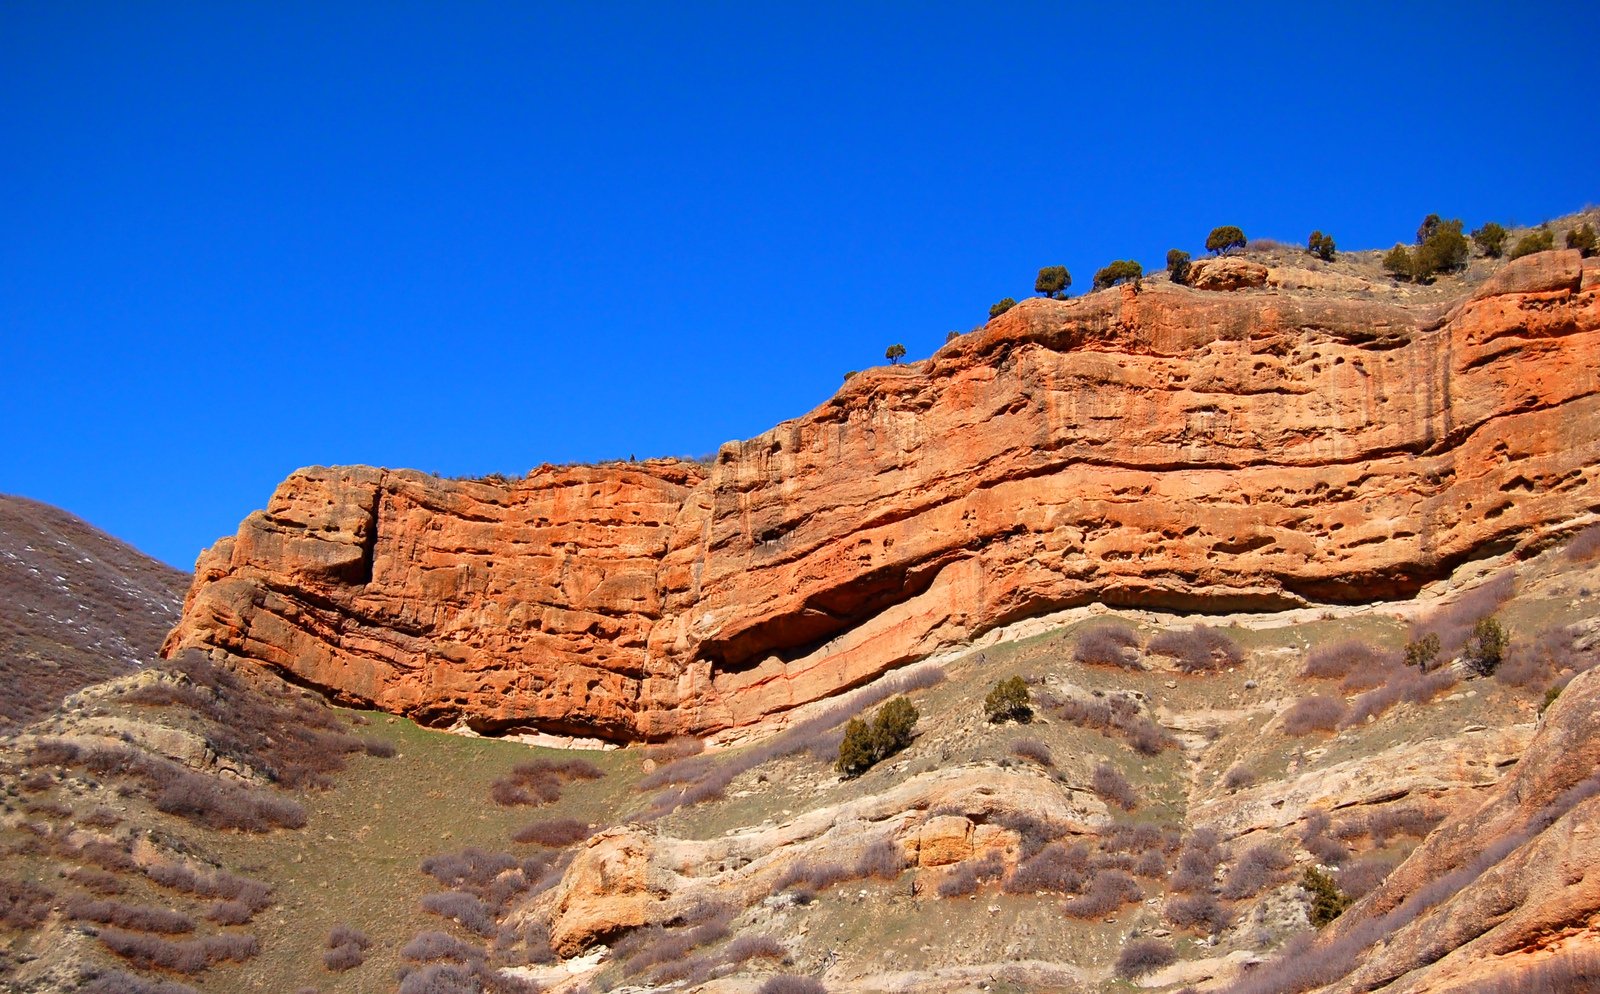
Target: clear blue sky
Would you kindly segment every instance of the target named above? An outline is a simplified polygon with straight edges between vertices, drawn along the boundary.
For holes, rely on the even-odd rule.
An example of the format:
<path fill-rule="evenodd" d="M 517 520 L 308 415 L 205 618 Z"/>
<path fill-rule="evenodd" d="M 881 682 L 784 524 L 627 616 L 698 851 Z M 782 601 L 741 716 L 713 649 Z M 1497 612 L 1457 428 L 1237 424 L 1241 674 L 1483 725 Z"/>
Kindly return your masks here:
<path fill-rule="evenodd" d="M 458 474 L 520 473 L 543 462 L 706 452 L 809 410 L 898 341 L 917 359 L 982 320 L 994 299 L 1028 295 L 1038 266 L 1067 264 L 1080 291 L 1107 260 L 1132 256 L 1155 268 L 1174 244 L 1197 252 L 1214 224 L 1296 242 L 1320 227 L 1349 249 L 1409 240 L 1423 214 L 1534 222 L 1600 200 L 1597 130 L 1590 119 L 1600 29 L 1593 4 L 866 4 L 46 3 L 0 5 L 0 488 L 58 504 L 182 569 L 300 465 L 356 462 Z"/>

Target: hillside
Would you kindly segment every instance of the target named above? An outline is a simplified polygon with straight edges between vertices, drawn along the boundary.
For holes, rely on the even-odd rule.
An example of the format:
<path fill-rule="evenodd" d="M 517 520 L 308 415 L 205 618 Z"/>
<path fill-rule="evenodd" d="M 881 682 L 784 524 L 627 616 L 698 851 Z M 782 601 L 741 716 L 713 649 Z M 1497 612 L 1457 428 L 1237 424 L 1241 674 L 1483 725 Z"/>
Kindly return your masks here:
<path fill-rule="evenodd" d="M 0 495 L 0 675 L 8 689 L 0 703 L 0 730 L 52 711 L 65 696 L 88 685 L 128 673 L 157 659 L 162 641 L 176 620 L 190 578 L 120 542 L 60 509 L 21 497 Z"/>

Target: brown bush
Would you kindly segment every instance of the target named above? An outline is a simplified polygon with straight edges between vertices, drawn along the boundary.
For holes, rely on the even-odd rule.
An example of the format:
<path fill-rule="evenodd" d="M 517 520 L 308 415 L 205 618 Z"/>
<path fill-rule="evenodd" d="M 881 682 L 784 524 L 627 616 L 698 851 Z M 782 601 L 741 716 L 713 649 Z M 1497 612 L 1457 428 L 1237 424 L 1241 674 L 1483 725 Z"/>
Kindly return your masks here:
<path fill-rule="evenodd" d="M 1169 890 L 1179 893 L 1200 891 L 1209 892 L 1215 883 L 1216 870 L 1221 861 L 1220 840 L 1216 832 L 1208 828 L 1195 829 L 1185 840 L 1178 856 L 1178 866 L 1168 882 Z"/>
<path fill-rule="evenodd" d="M 341 945 L 325 950 L 322 955 L 322 961 L 325 968 L 332 972 L 344 972 L 364 964 L 365 953 L 360 947 L 353 945 Z"/>
<path fill-rule="evenodd" d="M 493 781 L 491 788 L 491 798 L 500 806 L 534 806 L 559 800 L 563 784 L 581 780 L 594 780 L 603 777 L 603 772 L 591 762 L 579 759 L 559 760 L 537 759 L 515 765 L 508 774 Z"/>
<path fill-rule="evenodd" d="M 1336 879 L 1339 890 L 1353 900 L 1357 900 L 1374 890 L 1398 864 L 1398 857 L 1373 854 L 1351 861 L 1338 869 Z"/>
<path fill-rule="evenodd" d="M 483 955 L 480 949 L 444 932 L 436 930 L 427 930 L 414 935 L 401 950 L 400 957 L 415 962 L 427 962 L 445 960 L 468 962 Z"/>
<path fill-rule="evenodd" d="M 1124 809 L 1130 811 L 1138 806 L 1138 796 L 1131 783 L 1117 770 L 1108 764 L 1101 762 L 1095 767 L 1091 780 L 1091 788 L 1099 797 Z"/>
<path fill-rule="evenodd" d="M 1593 659 L 1579 652 L 1576 644 L 1577 632 L 1571 627 L 1557 627 L 1543 630 L 1531 639 L 1514 641 L 1509 647 L 1501 664 L 1494 672 L 1494 678 L 1513 687 L 1546 687 L 1563 671 L 1581 672 L 1593 665 Z"/>
<path fill-rule="evenodd" d="M 735 965 L 754 959 L 764 958 L 780 962 L 788 960 L 788 952 L 781 942 L 770 936 L 746 934 L 736 937 L 725 948 L 722 953 L 724 962 Z"/>
<path fill-rule="evenodd" d="M 1004 864 L 1000 854 L 991 851 L 980 859 L 968 860 L 958 864 L 949 871 L 940 882 L 937 891 L 940 897 L 949 898 L 974 894 L 982 883 L 1000 878 L 1004 871 Z"/>
<path fill-rule="evenodd" d="M 1162 632 L 1151 639 L 1147 648 L 1150 653 L 1171 657 L 1181 671 L 1188 673 L 1217 671 L 1242 664 L 1244 656 L 1242 648 L 1229 636 L 1215 629 L 1200 624 L 1186 630 L 1170 630 Z"/>
<path fill-rule="evenodd" d="M 1375 846 L 1381 848 L 1385 846 L 1392 835 L 1405 835 L 1420 839 L 1426 836 L 1444 817 L 1444 811 L 1420 805 L 1390 805 L 1372 812 L 1368 818 L 1366 826 Z"/>
<path fill-rule="evenodd" d="M 1221 894 L 1226 899 L 1237 900 L 1254 895 L 1279 881 L 1292 862 L 1288 855 L 1272 843 L 1260 843 L 1249 848 L 1237 860 L 1223 881 Z"/>
<path fill-rule="evenodd" d="M 1600 525 L 1591 525 L 1576 534 L 1567 544 L 1563 551 L 1566 558 L 1575 562 L 1583 562 L 1600 556 Z"/>
<path fill-rule="evenodd" d="M 1227 771 L 1224 777 L 1224 787 L 1231 792 L 1251 786 L 1256 782 L 1256 776 L 1253 771 L 1241 764 L 1236 764 Z"/>
<path fill-rule="evenodd" d="M 1164 910 L 1165 917 L 1177 928 L 1193 930 L 1209 935 L 1218 934 L 1230 924 L 1232 915 L 1209 893 L 1194 894 L 1174 896 L 1167 901 Z"/>
<path fill-rule="evenodd" d="M 1128 903 L 1136 903 L 1143 899 L 1143 892 L 1136 880 L 1126 871 L 1108 868 L 1097 871 L 1081 894 L 1062 902 L 1062 912 L 1068 916 L 1083 919 L 1103 917 Z"/>
<path fill-rule="evenodd" d="M 481 994 L 481 987 L 471 968 L 449 964 L 433 964 L 412 970 L 403 970 L 397 994 Z"/>
<path fill-rule="evenodd" d="M 1010 747 L 1011 754 L 1020 758 L 1026 759 L 1048 768 L 1053 766 L 1053 758 L 1047 745 L 1037 739 L 1031 738 L 1022 738 L 1013 741 Z"/>
<path fill-rule="evenodd" d="M 420 903 L 423 910 L 455 921 L 463 927 L 481 936 L 488 937 L 496 932 L 495 923 L 483 901 L 471 894 L 459 891 L 445 891 L 422 896 Z"/>
<path fill-rule="evenodd" d="M 1073 656 L 1076 661 L 1088 665 L 1101 665 L 1129 669 L 1143 669 L 1135 649 L 1139 643 L 1138 636 L 1131 627 L 1120 623 L 1108 623 L 1087 628 L 1078 637 Z"/>
<path fill-rule="evenodd" d="M 700 754 L 704 751 L 704 740 L 690 736 L 679 736 L 660 744 L 649 746 L 644 750 L 646 758 L 658 764 L 669 763 Z"/>
<path fill-rule="evenodd" d="M 774 886 L 775 892 L 801 887 L 814 892 L 824 890 L 835 884 L 852 878 L 852 872 L 842 864 L 835 862 L 814 862 L 802 860 L 789 865 L 780 876 Z"/>
<path fill-rule="evenodd" d="M 859 878 L 876 878 L 886 880 L 896 880 L 907 865 L 907 861 L 900 847 L 888 839 L 882 839 L 870 845 L 859 858 L 854 869 L 854 875 Z"/>
<path fill-rule="evenodd" d="M 1044 892 L 1077 893 L 1089 882 L 1091 860 L 1088 848 L 1081 844 L 1070 847 L 1056 841 L 1045 846 L 1032 856 L 1021 861 L 1003 885 L 1004 892 L 1014 894 L 1028 894 Z"/>
<path fill-rule="evenodd" d="M 186 974 L 199 973 L 223 961 L 245 962 L 259 951 L 259 944 L 254 936 L 238 933 L 227 933 L 179 941 L 170 940 L 106 926 L 99 931 L 98 938 L 109 950 L 138 967 L 146 969 L 158 968 Z"/>
<path fill-rule="evenodd" d="M 195 988 L 174 981 L 160 980 L 149 980 L 117 970 L 99 973 L 79 990 L 79 994 L 200 994 Z"/>
<path fill-rule="evenodd" d="M 588 823 L 572 818 L 562 818 L 534 822 L 516 831 L 512 837 L 514 842 L 526 844 L 534 844 L 552 848 L 561 848 L 573 845 L 586 839 L 593 833 Z"/>
<path fill-rule="evenodd" d="M 1170 965 L 1177 961 L 1177 954 L 1171 944 L 1155 938 L 1131 939 L 1121 950 L 1114 966 L 1114 972 L 1119 977 L 1130 980 Z"/>
<path fill-rule="evenodd" d="M 1306 654 L 1301 675 L 1308 678 L 1340 679 L 1357 670 L 1371 665 L 1386 655 L 1384 651 L 1358 639 L 1350 639 L 1315 647 Z"/>
<path fill-rule="evenodd" d="M 122 878 L 115 874 L 90 867 L 73 867 L 65 873 L 67 879 L 77 884 L 90 892 L 104 896 L 121 894 L 126 888 Z"/>
<path fill-rule="evenodd" d="M 99 900 L 74 896 L 64 904 L 64 911 L 69 920 L 90 921 L 134 930 L 166 934 L 192 933 L 195 922 L 187 915 L 164 908 L 128 904 L 113 900 Z"/>
<path fill-rule="evenodd" d="M 299 803 L 264 790 L 250 788 L 197 773 L 182 773 L 164 785 L 153 800 L 158 810 L 179 816 L 209 828 L 261 833 L 276 827 L 299 828 L 306 824 L 305 810 Z"/>
<path fill-rule="evenodd" d="M 1346 714 L 1346 704 L 1340 699 L 1323 695 L 1313 695 L 1299 700 L 1284 713 L 1283 728 L 1286 734 L 1300 736 L 1317 730 L 1334 731 Z"/>
<path fill-rule="evenodd" d="M 1167 863 L 1162 853 L 1158 850 L 1153 849 L 1146 851 L 1139 855 L 1135 862 L 1133 869 L 1136 875 L 1147 878 L 1157 878 L 1165 876 L 1167 869 Z"/>
<path fill-rule="evenodd" d="M 54 893 L 30 881 L 5 878 L 0 878 L 0 924 L 10 929 L 21 931 L 31 930 L 39 926 L 49 914 L 54 900 Z"/>
<path fill-rule="evenodd" d="M 198 871 L 189 866 L 177 863 L 153 863 L 144 868 L 145 875 L 160 886 L 203 897 L 219 898 L 226 902 L 235 902 L 249 908 L 252 913 L 257 913 L 271 904 L 272 887 L 268 884 L 221 870 Z"/>

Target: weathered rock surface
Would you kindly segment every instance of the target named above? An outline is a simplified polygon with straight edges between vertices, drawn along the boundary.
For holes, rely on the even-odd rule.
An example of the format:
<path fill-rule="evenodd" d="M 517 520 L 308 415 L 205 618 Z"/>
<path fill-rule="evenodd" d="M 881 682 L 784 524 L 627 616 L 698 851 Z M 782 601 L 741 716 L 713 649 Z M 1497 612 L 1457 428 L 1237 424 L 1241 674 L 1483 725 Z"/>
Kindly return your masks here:
<path fill-rule="evenodd" d="M 1225 610 L 1405 596 L 1476 555 L 1547 543 L 1600 511 L 1600 290 L 1584 284 L 1577 252 L 1547 252 L 1516 261 L 1455 305 L 1423 309 L 1279 288 L 1208 294 L 1155 281 L 1066 301 L 1031 299 L 922 362 L 862 372 L 816 411 L 748 441 L 725 445 L 710 468 L 671 461 L 542 470 L 500 485 L 365 468 L 300 470 L 281 485 L 266 509 L 204 554 L 168 654 L 189 646 L 253 660 L 352 700 L 444 725 L 462 718 L 481 730 L 534 729 L 623 740 L 730 731 L 857 684 L 900 663 L 1030 614 L 1088 602 Z"/>
<path fill-rule="evenodd" d="M 1196 289 L 1212 291 L 1228 291 L 1266 286 L 1270 270 L 1262 264 L 1234 257 L 1224 256 L 1218 258 L 1196 261 L 1191 268 L 1187 284 Z"/>

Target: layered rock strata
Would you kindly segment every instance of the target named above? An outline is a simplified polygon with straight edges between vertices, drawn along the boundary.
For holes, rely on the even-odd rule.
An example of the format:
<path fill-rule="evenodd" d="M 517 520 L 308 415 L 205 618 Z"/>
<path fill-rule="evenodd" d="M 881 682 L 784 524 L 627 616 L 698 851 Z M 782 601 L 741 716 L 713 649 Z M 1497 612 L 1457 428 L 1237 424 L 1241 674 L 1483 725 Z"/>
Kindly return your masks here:
<path fill-rule="evenodd" d="M 1474 556 L 1540 545 L 1594 519 L 1600 500 L 1600 271 L 1573 252 L 1544 252 L 1510 264 L 1462 300 L 1416 309 L 1350 292 L 1288 290 L 1307 281 L 1273 270 L 1264 287 L 1214 293 L 1152 281 L 1065 301 L 1031 299 L 921 362 L 861 372 L 814 412 L 720 451 L 711 467 L 670 461 L 540 469 L 516 482 L 448 481 L 413 472 L 356 467 L 297 471 L 237 533 L 201 555 L 184 613 L 164 651 L 193 647 L 266 665 L 338 696 L 443 725 L 461 719 L 481 730 L 534 730 L 626 740 L 741 730 L 865 681 L 902 662 L 1030 614 L 1082 603 L 1232 610 L 1405 596 Z"/>

